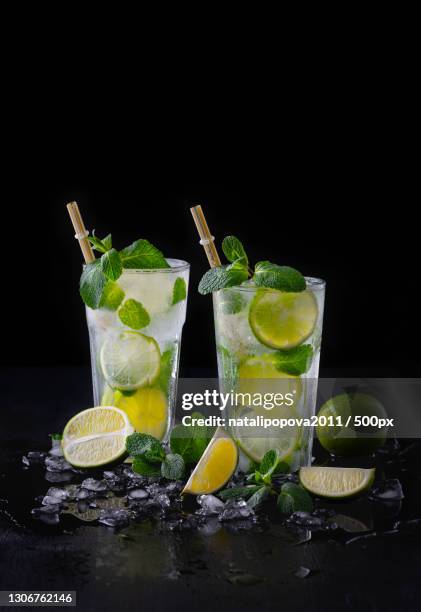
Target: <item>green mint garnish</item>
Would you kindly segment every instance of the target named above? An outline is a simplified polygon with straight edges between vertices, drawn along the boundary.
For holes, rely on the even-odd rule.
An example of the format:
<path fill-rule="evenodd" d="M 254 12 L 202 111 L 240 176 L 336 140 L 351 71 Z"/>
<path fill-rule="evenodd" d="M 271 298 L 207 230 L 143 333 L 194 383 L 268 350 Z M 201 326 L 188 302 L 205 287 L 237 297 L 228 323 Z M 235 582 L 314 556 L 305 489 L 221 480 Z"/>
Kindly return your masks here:
<path fill-rule="evenodd" d="M 62 434 L 60 433 L 52 433 L 54 434 L 50 434 L 50 436 L 52 440 L 62 440 Z"/>
<path fill-rule="evenodd" d="M 239 239 L 234 236 L 228 236 L 223 239 L 222 245 L 222 249 L 229 262 L 234 262 L 239 259 L 243 259 L 247 267 L 248 263 L 248 259 L 246 253 L 242 244 Z"/>
<path fill-rule="evenodd" d="M 243 487 L 232 487 L 221 491 L 217 493 L 218 497 L 224 501 L 228 501 L 226 500 L 241 498 L 246 500 L 262 488 L 260 485 L 251 485 Z"/>
<path fill-rule="evenodd" d="M 99 306 L 100 308 L 104 308 L 111 311 L 115 311 L 119 307 L 125 296 L 124 292 L 116 282 L 108 281 L 104 288 Z"/>
<path fill-rule="evenodd" d="M 306 283 L 302 274 L 295 269 L 287 266 L 280 266 L 267 261 L 263 261 L 256 264 L 253 279 L 257 287 L 265 287 L 280 290 L 286 292 L 300 292 L 306 290 Z"/>
<path fill-rule="evenodd" d="M 101 260 L 97 260 L 85 265 L 83 269 L 80 281 L 80 294 L 85 304 L 92 309 L 97 309 L 100 305 L 104 289 L 107 283 L 107 279 L 102 271 Z"/>
<path fill-rule="evenodd" d="M 101 267 L 104 274 L 108 280 L 115 281 L 119 278 L 122 273 L 123 268 L 120 256 L 116 249 L 112 248 L 105 253 L 101 257 Z"/>
<path fill-rule="evenodd" d="M 169 391 L 169 387 L 175 353 L 175 349 L 173 348 L 162 353 L 160 363 L 160 371 L 158 379 L 158 384 L 164 393 L 168 395 Z"/>
<path fill-rule="evenodd" d="M 92 236 L 88 236 L 88 239 L 94 249 L 102 253 L 106 253 L 108 251 L 112 248 L 112 238 L 110 233 L 103 239 L 98 239 L 95 235 L 95 231 L 93 231 Z"/>
<path fill-rule="evenodd" d="M 141 239 L 136 241 L 131 245 L 125 248 L 120 252 L 123 268 L 130 269 L 145 269 L 166 268 L 170 267 L 160 250 L 155 247 L 148 241 L 144 239 Z"/>
<path fill-rule="evenodd" d="M 313 502 L 308 492 L 300 486 L 291 482 L 289 482 L 282 485 L 280 494 L 279 494 L 277 502 L 277 507 L 282 514 L 290 514 L 297 511 L 302 511 L 311 512 L 313 509 Z"/>
<path fill-rule="evenodd" d="M 277 449 L 273 449 L 266 452 L 260 464 L 259 469 L 255 472 L 260 476 L 255 480 L 259 480 L 267 484 L 270 484 L 272 475 L 275 471 L 280 459 L 280 454 Z"/>
<path fill-rule="evenodd" d="M 148 313 L 141 303 L 133 299 L 127 299 L 118 310 L 118 315 L 122 323 L 131 328 L 137 330 L 147 326 L 150 322 L 150 317 Z"/>
<path fill-rule="evenodd" d="M 192 426 L 185 426 L 180 424 L 175 426 L 171 432 L 170 439 L 170 445 L 172 452 L 182 456 L 186 464 L 194 464 L 198 462 L 206 448 L 213 433 L 208 427 L 196 425 Z M 204 419 L 203 415 L 197 412 L 191 414 L 193 419 Z"/>
<path fill-rule="evenodd" d="M 141 475 L 146 476 L 157 476 L 161 475 L 161 469 L 159 465 L 152 463 L 148 462 L 142 455 L 139 455 L 134 458 L 132 466 L 133 471 Z"/>
<path fill-rule="evenodd" d="M 184 278 L 178 277 L 175 281 L 173 289 L 172 305 L 178 304 L 177 303 L 186 299 L 187 293 L 186 284 Z"/>
<path fill-rule="evenodd" d="M 161 463 L 165 457 L 165 452 L 160 442 L 151 435 L 142 433 L 133 433 L 126 438 L 126 451 L 133 457 L 142 456 L 147 461 L 151 463 Z"/>
<path fill-rule="evenodd" d="M 262 486 L 257 489 L 257 491 L 248 499 L 247 503 L 250 507 L 254 508 L 261 504 L 268 496 L 270 492 L 270 487 L 268 486 Z"/>
<path fill-rule="evenodd" d="M 239 260 L 229 265 L 212 268 L 205 273 L 199 284 L 199 292 L 203 295 L 225 288 L 241 284 L 243 282 L 248 279 L 248 270 L 244 260 Z"/>
<path fill-rule="evenodd" d="M 305 373 L 310 368 L 313 353 L 313 349 L 311 345 L 307 344 L 284 350 L 280 349 L 275 354 L 276 363 L 275 364 L 277 369 L 281 372 L 295 376 L 298 376 Z"/>
<path fill-rule="evenodd" d="M 185 471 L 185 464 L 183 458 L 178 454 L 167 454 L 164 460 L 161 465 L 161 474 L 164 478 L 172 480 L 177 480 L 181 479 L 184 475 Z"/>
<path fill-rule="evenodd" d="M 231 290 L 226 291 L 222 290 L 223 294 L 221 304 L 221 309 L 224 314 L 236 314 L 242 311 L 246 305 L 246 301 L 239 291 Z"/>

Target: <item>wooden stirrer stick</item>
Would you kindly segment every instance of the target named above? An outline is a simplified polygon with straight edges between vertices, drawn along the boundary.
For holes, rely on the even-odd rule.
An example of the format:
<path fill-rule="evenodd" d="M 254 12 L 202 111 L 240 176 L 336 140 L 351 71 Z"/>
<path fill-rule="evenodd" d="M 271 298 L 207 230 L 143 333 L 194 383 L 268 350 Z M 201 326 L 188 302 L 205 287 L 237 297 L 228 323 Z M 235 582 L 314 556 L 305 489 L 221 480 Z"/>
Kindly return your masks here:
<path fill-rule="evenodd" d="M 74 200 L 66 205 L 68 211 L 75 231 L 75 237 L 79 242 L 80 247 L 86 264 L 93 262 L 95 258 L 91 245 L 88 239 L 89 232 L 86 229 L 77 204 Z"/>

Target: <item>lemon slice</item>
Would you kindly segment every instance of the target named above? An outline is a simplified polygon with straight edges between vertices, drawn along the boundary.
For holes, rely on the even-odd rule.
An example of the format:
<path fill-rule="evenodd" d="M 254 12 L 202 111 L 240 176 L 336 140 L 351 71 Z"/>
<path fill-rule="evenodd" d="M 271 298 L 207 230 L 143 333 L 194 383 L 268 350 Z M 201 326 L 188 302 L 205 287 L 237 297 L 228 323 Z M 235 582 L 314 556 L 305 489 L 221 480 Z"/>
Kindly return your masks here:
<path fill-rule="evenodd" d="M 312 493 L 318 496 L 336 499 L 341 499 L 351 497 L 369 489 L 373 485 L 375 474 L 375 468 L 370 469 L 354 468 L 326 467 L 302 467 L 299 473 L 300 481 L 303 486 Z"/>
<path fill-rule="evenodd" d="M 74 416 L 66 425 L 63 433 L 62 446 L 65 459 L 74 466 L 84 468 L 90 468 L 102 466 L 123 457 L 126 451 L 125 447 L 126 439 L 134 430 L 126 413 L 116 407 L 108 406 L 101 406 L 88 409 L 81 412 Z"/>
<path fill-rule="evenodd" d="M 138 332 L 125 331 L 117 335 L 109 337 L 103 344 L 100 355 L 101 368 L 105 378 L 111 387 L 126 390 L 133 390 L 153 383 L 159 375 L 161 357 L 159 347 L 155 340 Z"/>
<path fill-rule="evenodd" d="M 195 495 L 209 494 L 218 490 L 224 486 L 232 476 L 236 468 L 238 460 L 238 449 L 233 439 L 219 427 L 206 449 L 184 488 L 182 493 L 189 493 Z"/>
<path fill-rule="evenodd" d="M 318 313 L 317 303 L 313 294 L 308 291 L 296 293 L 291 293 L 274 290 L 262 290 L 257 292 L 250 306 L 249 315 L 249 323 L 257 339 L 265 345 L 277 349 L 286 349 L 295 347 L 307 339 L 312 333 L 316 324 Z"/>
<path fill-rule="evenodd" d="M 268 353 L 249 357 L 241 363 L 238 369 L 238 392 L 247 393 L 259 393 L 263 394 L 268 391 L 276 391 L 284 394 L 291 393 L 295 403 L 301 397 L 303 386 L 300 377 L 287 374 L 279 371 L 276 367 L 276 355 Z M 267 379 L 276 379 L 280 382 L 272 384 L 267 382 Z"/>
<path fill-rule="evenodd" d="M 102 398 L 101 404 L 115 406 L 126 413 L 131 423 L 137 432 L 150 434 L 159 440 L 164 438 L 168 428 L 168 400 L 166 395 L 161 389 L 154 387 L 144 387 L 137 390 L 131 395 L 125 395 L 121 391 L 117 391 L 107 388 Z"/>

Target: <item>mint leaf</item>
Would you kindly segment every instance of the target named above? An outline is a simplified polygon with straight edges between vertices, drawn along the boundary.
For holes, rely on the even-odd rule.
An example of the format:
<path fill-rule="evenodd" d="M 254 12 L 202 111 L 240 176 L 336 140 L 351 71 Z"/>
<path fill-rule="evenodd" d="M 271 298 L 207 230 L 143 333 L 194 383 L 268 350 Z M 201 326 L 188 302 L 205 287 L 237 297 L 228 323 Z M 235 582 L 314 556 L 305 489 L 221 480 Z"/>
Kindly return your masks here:
<path fill-rule="evenodd" d="M 173 289 L 172 305 L 174 305 L 181 301 L 185 300 L 187 295 L 187 293 L 186 284 L 184 279 L 180 277 L 178 277 L 175 281 Z"/>
<path fill-rule="evenodd" d="M 248 499 L 247 503 L 250 507 L 254 508 L 261 504 L 267 497 L 268 496 L 270 491 L 270 487 L 267 486 L 263 486 L 258 488 L 256 492 Z"/>
<path fill-rule="evenodd" d="M 196 425 L 191 427 L 178 424 L 172 429 L 170 437 L 170 446 L 172 451 L 182 456 L 186 464 L 193 464 L 198 462 L 206 448 L 213 433 L 205 426 Z M 201 413 L 195 412 L 190 416 L 197 419 L 204 418 Z"/>
<path fill-rule="evenodd" d="M 313 509 L 313 502 L 308 492 L 300 486 L 294 483 L 289 482 L 282 485 L 280 494 L 278 495 L 277 506 L 280 512 L 284 514 L 290 514 L 297 511 L 302 511 L 311 512 Z"/>
<path fill-rule="evenodd" d="M 262 481 L 269 484 L 271 481 L 271 477 L 277 466 L 279 462 L 280 454 L 277 449 L 273 449 L 266 452 L 260 464 L 258 472 L 262 479 Z"/>
<path fill-rule="evenodd" d="M 167 454 L 161 466 L 161 474 L 164 478 L 172 480 L 177 480 L 181 479 L 184 475 L 185 471 L 185 464 L 183 458 L 178 454 Z"/>
<path fill-rule="evenodd" d="M 122 265 L 119 253 L 113 247 L 112 249 L 103 254 L 101 258 L 101 264 L 102 270 L 104 274 L 108 279 L 112 281 L 116 281 L 120 276 L 122 272 Z"/>
<path fill-rule="evenodd" d="M 54 434 L 50 434 L 51 439 L 54 440 L 62 440 L 62 436 L 63 437 L 61 433 L 52 433 Z"/>
<path fill-rule="evenodd" d="M 133 299 L 127 299 L 118 310 L 118 315 L 123 324 L 135 330 L 140 329 L 146 326 L 150 323 L 150 317 L 149 315 L 141 303 Z"/>
<path fill-rule="evenodd" d="M 150 463 L 141 455 L 137 455 L 133 461 L 132 467 L 133 471 L 139 474 L 146 476 L 157 476 L 161 475 L 160 465 Z"/>
<path fill-rule="evenodd" d="M 239 487 L 234 487 L 223 490 L 218 493 L 217 492 L 217 496 L 224 501 L 232 499 L 241 498 L 246 500 L 262 488 L 260 485 L 249 485 L 251 486 Z"/>
<path fill-rule="evenodd" d="M 138 433 L 137 432 L 130 435 L 126 438 L 126 449 L 129 455 L 133 457 L 141 456 L 147 461 L 153 463 L 159 463 L 163 461 L 165 457 L 165 453 L 160 442 L 150 434 Z"/>
<path fill-rule="evenodd" d="M 243 310 L 246 305 L 246 299 L 241 295 L 240 291 L 236 291 L 232 289 L 228 289 L 226 290 L 220 290 L 223 292 L 222 299 L 220 303 L 220 307 L 221 311 L 225 314 L 236 314 Z"/>
<path fill-rule="evenodd" d="M 238 260 L 227 266 L 223 266 L 212 268 L 205 273 L 199 284 L 198 290 L 203 295 L 225 288 L 240 284 L 248 279 L 248 269 L 243 260 Z"/>
<path fill-rule="evenodd" d="M 257 287 L 266 287 L 276 289 L 287 292 L 300 292 L 306 290 L 306 283 L 302 274 L 295 269 L 287 266 L 280 266 L 267 261 L 263 261 L 256 264 L 253 279 Z"/>
<path fill-rule="evenodd" d="M 104 238 L 103 238 L 101 242 L 108 252 L 112 247 L 112 236 L 113 235 L 109 234 Z"/>
<path fill-rule="evenodd" d="M 145 269 L 166 268 L 170 267 L 160 250 L 155 247 L 148 241 L 144 239 L 141 239 L 136 241 L 131 245 L 120 251 L 120 255 L 123 267 L 127 269 Z"/>
<path fill-rule="evenodd" d="M 307 344 L 295 347 L 291 349 L 281 349 L 276 352 L 275 363 L 275 367 L 280 371 L 294 376 L 298 376 L 305 373 L 310 368 L 313 352 L 312 345 Z"/>
<path fill-rule="evenodd" d="M 238 259 L 244 258 L 245 264 L 248 265 L 248 259 L 243 246 L 239 239 L 234 236 L 228 236 L 223 239 L 222 245 L 222 249 L 229 262 L 233 262 Z"/>
<path fill-rule="evenodd" d="M 100 308 L 104 308 L 111 311 L 115 311 L 119 307 L 125 296 L 125 294 L 118 284 L 112 281 L 108 281 L 104 288 L 101 298 L 100 304 Z"/>
<path fill-rule="evenodd" d="M 93 230 L 92 236 L 88 236 L 88 239 L 91 244 L 93 248 L 99 252 L 104 253 L 111 248 L 111 244 L 108 248 L 108 242 L 107 244 L 102 240 L 101 240 L 95 236 L 95 230 Z M 111 235 L 109 235 L 109 236 L 111 240 Z"/>
<path fill-rule="evenodd" d="M 85 304 L 92 309 L 97 309 L 100 305 L 103 292 L 108 280 L 103 273 L 101 267 L 101 260 L 97 260 L 84 266 L 80 280 L 80 294 Z"/>
<path fill-rule="evenodd" d="M 158 384 L 162 390 L 168 397 L 169 390 L 170 380 L 172 372 L 173 362 L 175 353 L 175 349 L 173 348 L 162 353 L 160 363 L 160 371 L 158 379 Z"/>

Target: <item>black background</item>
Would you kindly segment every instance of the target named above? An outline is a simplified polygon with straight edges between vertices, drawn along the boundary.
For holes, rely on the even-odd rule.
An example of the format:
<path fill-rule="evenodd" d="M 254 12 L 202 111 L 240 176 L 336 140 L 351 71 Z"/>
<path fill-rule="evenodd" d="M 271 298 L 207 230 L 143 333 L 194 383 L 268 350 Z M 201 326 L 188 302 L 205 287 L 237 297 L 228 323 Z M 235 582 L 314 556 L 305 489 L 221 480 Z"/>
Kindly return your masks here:
<path fill-rule="evenodd" d="M 109 133 L 81 134 L 66 147 L 61 140 L 69 137 L 69 130 L 42 141 L 39 125 L 34 133 L 28 132 L 8 160 L 4 186 L 4 252 L 13 258 L 3 278 L 3 321 L 7 347 L 0 353 L 3 365 L 89 364 L 89 346 L 83 306 L 77 291 L 82 259 L 64 204 L 77 199 L 87 227 L 101 236 L 111 231 L 115 247 L 121 248 L 140 237 L 148 238 L 168 256 L 187 260 L 192 264 L 187 319 L 184 330 L 181 361 L 183 374 L 192 375 L 199 368 L 213 373 L 216 367 L 211 298 L 198 295 L 197 282 L 208 267 L 189 209 L 194 202 L 202 204 L 218 247 L 224 235 L 235 234 L 243 241 L 252 262 L 264 259 L 296 267 L 305 274 L 325 278 L 327 286 L 321 366 L 323 374 L 339 371 L 357 375 L 412 376 L 419 374 L 418 319 L 416 267 L 417 261 L 416 227 L 407 202 L 398 158 L 389 159 L 390 147 L 374 138 L 356 151 L 356 136 L 350 127 L 331 149 L 310 138 L 281 153 L 245 139 L 208 140 L 204 130 L 186 143 L 181 134 L 147 134 L 147 141 L 135 146 L 140 130 L 113 139 Z"/>

